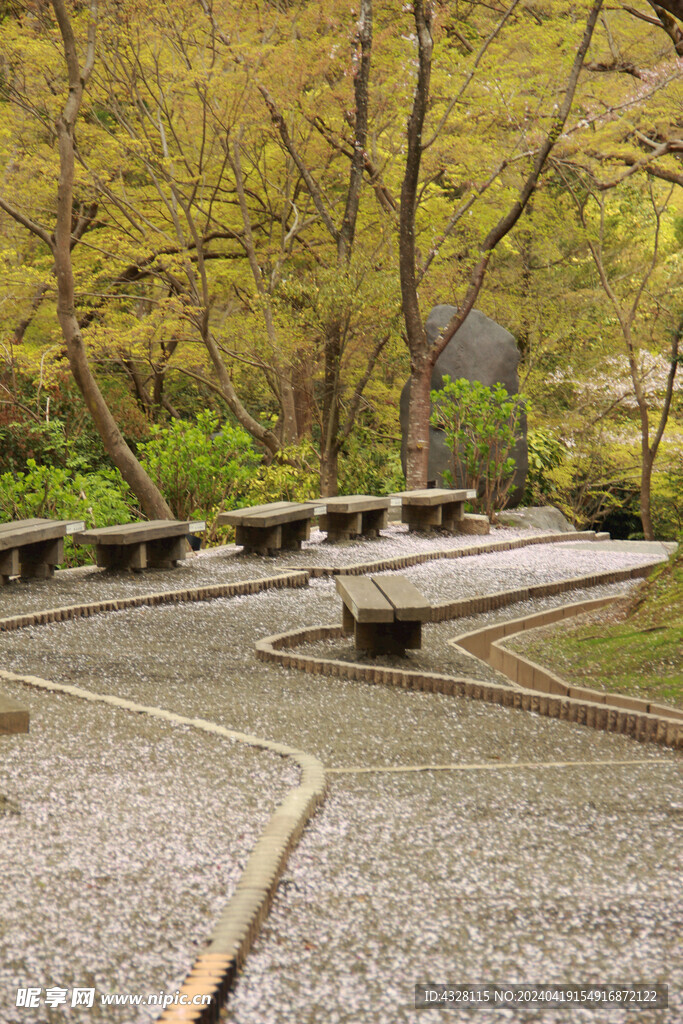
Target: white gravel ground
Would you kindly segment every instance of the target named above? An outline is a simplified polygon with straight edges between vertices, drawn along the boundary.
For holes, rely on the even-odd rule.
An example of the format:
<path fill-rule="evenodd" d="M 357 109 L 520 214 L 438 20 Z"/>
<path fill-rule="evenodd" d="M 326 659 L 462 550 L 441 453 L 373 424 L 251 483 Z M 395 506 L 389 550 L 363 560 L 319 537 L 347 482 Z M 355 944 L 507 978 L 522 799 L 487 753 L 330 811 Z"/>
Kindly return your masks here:
<path fill-rule="evenodd" d="M 338 545 L 324 544 L 325 534 L 314 530 L 310 541 L 304 543 L 301 552 L 283 552 L 275 557 L 244 555 L 241 548 L 230 546 L 204 550 L 197 555 L 191 554 L 173 570 L 150 569 L 140 572 L 108 571 L 89 566 L 73 570 L 57 571 L 52 579 L 44 581 L 15 579 L 7 586 L 0 586 L 0 618 L 44 609 L 163 591 L 187 589 L 278 575 L 289 566 L 299 568 L 309 565 L 337 566 L 378 560 L 422 552 L 470 548 L 480 543 L 482 538 L 471 536 L 456 537 L 438 534 L 410 534 L 404 524 L 390 524 L 378 539 Z M 483 541 L 536 536 L 538 531 L 499 528 Z"/>
<path fill-rule="evenodd" d="M 0 665 L 200 717 L 309 751 L 333 767 L 569 760 L 643 760 L 646 766 L 502 772 L 332 776 L 332 794 L 304 836 L 257 949 L 249 959 L 226 1016 L 238 1024 L 430 1021 L 442 1016 L 409 1010 L 413 985 L 428 976 L 433 981 L 667 980 L 681 992 L 681 959 L 673 949 L 683 925 L 675 873 L 680 867 L 680 792 L 675 789 L 677 757 L 668 750 L 478 702 L 305 675 L 255 661 L 253 643 L 260 636 L 308 625 L 340 621 L 340 603 L 331 580 L 318 580 L 303 591 L 276 591 L 204 604 L 143 608 L 0 635 Z M 103 990 L 152 991 L 177 985 L 236 879 L 238 869 L 284 785 L 283 762 L 207 736 L 16 687 L 10 695 L 30 704 L 34 715 L 30 737 L 3 738 L 0 788 L 22 812 L 0 816 L 0 834 L 11 865 L 10 883 L 0 897 L 0 993 L 17 984 L 95 984 Z M 479 558 L 437 562 L 405 571 L 435 601 L 597 571 L 598 551 L 587 569 L 569 547 L 552 545 Z M 461 620 L 425 630 L 431 656 L 444 657 L 444 639 L 472 626 Z M 573 593 L 478 617 L 475 624 L 578 598 Z M 14 1010 L 0 1004 L 0 1021 L 52 1024 L 52 1019 Z M 607 555 L 605 569 L 634 564 L 631 553 Z M 453 672 L 477 675 L 479 662 L 460 663 L 453 651 Z M 110 1009 L 102 1020 L 134 1022 Z M 116 597 L 121 580 L 111 576 L 105 584 Z M 568 1019 L 543 1015 L 543 1024 Z"/>
<path fill-rule="evenodd" d="M 194 730 L 75 699 L 2 682 L 2 689 L 31 710 L 29 736 L 2 737 L 0 771 L 0 841 L 3 881 L 0 892 L 0 1020 L 5 1024 L 44 1024 L 62 1019 L 130 1023 L 156 1017 L 152 1009 L 59 1007 L 30 1010 L 15 1006 L 18 987 L 68 988 L 95 987 L 97 994 L 173 992 L 179 986 L 237 881 L 249 853 L 276 804 L 299 777 L 290 761 Z"/>
<path fill-rule="evenodd" d="M 682 802 L 679 769 L 671 765 L 502 770 L 498 772 L 394 774 L 334 777 L 330 796 L 291 858 L 274 905 L 222 1019 L 237 1024 L 321 1024 L 377 1024 L 463 1022 L 521 1022 L 607 1024 L 673 1024 L 681 1020 L 683 905 L 680 896 Z M 449 984 L 579 984 L 657 982 L 670 985 L 671 1010 L 651 1013 L 613 1009 L 415 1011 L 414 985 L 426 982 Z"/>

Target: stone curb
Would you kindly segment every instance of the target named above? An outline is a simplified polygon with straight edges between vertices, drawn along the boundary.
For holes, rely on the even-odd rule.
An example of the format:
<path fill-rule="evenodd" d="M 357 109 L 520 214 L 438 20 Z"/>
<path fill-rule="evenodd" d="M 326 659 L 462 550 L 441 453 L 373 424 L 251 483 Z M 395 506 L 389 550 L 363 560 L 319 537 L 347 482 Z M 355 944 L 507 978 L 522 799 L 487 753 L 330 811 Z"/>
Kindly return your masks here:
<path fill-rule="evenodd" d="M 647 576 L 658 561 L 645 564 L 583 576 L 573 577 L 545 584 L 539 584 L 528 587 L 496 592 L 488 595 L 437 604 L 432 607 L 432 621 L 437 622 L 474 615 L 491 611 L 519 602 L 567 592 L 572 590 L 622 582 Z"/>
<path fill-rule="evenodd" d="M 285 745 L 234 731 L 207 720 L 182 716 L 169 711 L 105 694 L 98 694 L 78 687 L 56 683 L 33 676 L 15 674 L 0 669 L 0 678 L 51 692 L 68 694 L 94 703 L 103 703 L 116 708 L 165 720 L 172 724 L 187 726 L 295 760 L 301 770 L 300 783 L 291 790 L 273 813 L 249 856 L 234 893 L 227 903 L 207 941 L 206 948 L 197 958 L 179 990 L 180 996 L 211 996 L 211 1002 L 202 1006 L 178 1005 L 165 1008 L 158 1021 L 197 1021 L 203 1024 L 215 1024 L 237 972 L 243 963 L 265 917 L 290 853 L 296 845 L 306 824 L 325 797 L 326 777 L 324 766 L 315 756 Z"/>
<path fill-rule="evenodd" d="M 683 728 L 683 710 L 649 701 L 645 699 L 598 691 L 588 687 L 574 686 L 555 674 L 504 646 L 503 642 L 522 632 L 594 610 L 617 601 L 619 597 L 612 596 L 576 602 L 542 612 L 521 617 L 465 634 L 447 642 L 485 662 L 508 677 L 515 686 L 540 692 L 585 699 L 613 707 L 655 715 L 661 718 L 679 720 Z"/>
<path fill-rule="evenodd" d="M 36 625 L 69 620 L 109 612 L 125 610 L 145 606 L 158 606 L 166 604 L 187 603 L 254 594 L 270 589 L 293 588 L 308 586 L 309 574 L 305 571 L 294 571 L 276 576 L 189 589 L 152 593 L 43 610 L 0 619 L 0 633 Z"/>
<path fill-rule="evenodd" d="M 569 687 L 569 693 L 561 694 L 523 687 L 517 683 L 511 686 L 465 678 L 348 662 L 289 652 L 302 644 L 344 636 L 341 625 L 309 627 L 264 638 L 256 642 L 256 654 L 259 659 L 304 672 L 420 691 L 446 694 L 482 700 L 632 737 L 637 740 L 653 742 L 683 750 L 683 721 L 663 714 L 621 705 L 610 705 L 599 693 L 586 689 Z M 644 575 L 650 567 L 642 566 L 543 586 L 543 594 L 564 592 L 568 583 L 575 588 Z M 528 598 L 537 587 L 504 592 L 492 596 L 501 600 L 497 607 Z M 441 609 L 464 605 L 468 610 L 457 614 L 471 614 L 472 600 L 434 608 L 433 621 L 441 621 Z M 505 634 L 507 622 L 490 628 L 502 628 Z"/>
<path fill-rule="evenodd" d="M 501 541 L 491 541 L 484 544 L 449 549 L 420 552 L 410 555 L 362 563 L 357 563 L 346 566 L 316 566 L 286 567 L 293 571 L 297 568 L 308 573 L 311 578 L 340 575 L 360 575 L 405 568 L 439 559 L 454 559 L 476 555 L 492 553 L 516 549 L 532 545 L 584 540 L 595 540 L 598 536 L 593 530 L 567 534 L 549 533 Z"/>

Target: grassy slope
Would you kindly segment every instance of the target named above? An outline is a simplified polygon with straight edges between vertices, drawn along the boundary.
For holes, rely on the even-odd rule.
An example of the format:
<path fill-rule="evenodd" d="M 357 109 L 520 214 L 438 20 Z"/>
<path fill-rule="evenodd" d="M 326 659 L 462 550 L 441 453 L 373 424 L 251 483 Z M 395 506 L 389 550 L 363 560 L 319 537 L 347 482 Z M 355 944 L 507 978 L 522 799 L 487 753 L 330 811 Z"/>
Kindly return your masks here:
<path fill-rule="evenodd" d="M 575 620 L 533 631 L 515 639 L 511 646 L 533 660 L 580 684 L 608 691 L 630 694 L 683 707 L 683 546 L 679 545 L 677 552 L 644 582 L 629 601 Z"/>

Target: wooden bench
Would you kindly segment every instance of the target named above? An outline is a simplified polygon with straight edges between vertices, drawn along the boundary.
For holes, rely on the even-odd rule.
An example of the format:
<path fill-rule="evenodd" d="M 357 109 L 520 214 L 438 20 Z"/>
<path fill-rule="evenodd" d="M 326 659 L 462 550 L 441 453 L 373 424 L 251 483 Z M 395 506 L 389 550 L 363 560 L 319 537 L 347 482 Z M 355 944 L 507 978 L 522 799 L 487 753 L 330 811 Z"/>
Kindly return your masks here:
<path fill-rule="evenodd" d="M 431 620 L 431 605 L 411 582 L 404 576 L 336 576 L 336 588 L 343 600 L 342 623 L 343 631 L 348 634 L 353 633 L 356 648 L 374 655 L 386 653 L 404 655 L 407 648 L 416 649 L 421 647 L 421 623 Z"/>
<path fill-rule="evenodd" d="M 386 528 L 390 498 L 365 495 L 354 495 L 327 498 L 321 499 L 320 505 L 315 508 L 320 529 L 327 532 L 327 541 L 331 543 L 360 537 L 375 538 L 381 529 Z"/>
<path fill-rule="evenodd" d="M 281 550 L 299 550 L 302 542 L 310 537 L 310 521 L 315 513 L 314 504 L 284 501 L 234 510 L 220 513 L 217 520 L 220 525 L 230 525 L 236 528 L 236 543 L 243 546 L 246 553 L 254 552 L 265 555 L 272 555 Z"/>
<path fill-rule="evenodd" d="M 0 693 L 0 735 L 29 733 L 29 712 L 27 710 Z"/>
<path fill-rule="evenodd" d="M 476 498 L 476 490 L 458 489 L 428 488 L 428 489 L 399 492 L 402 503 L 402 522 L 407 523 L 410 531 L 427 531 L 439 529 L 457 533 L 464 532 L 462 525 L 465 516 L 464 509 L 465 502 Z"/>
<path fill-rule="evenodd" d="M 64 560 L 64 537 L 83 529 L 84 523 L 80 521 L 34 518 L 0 524 L 0 585 L 6 584 L 11 576 L 20 576 L 24 578 L 48 578 L 53 577 L 55 566 Z"/>
<path fill-rule="evenodd" d="M 77 545 L 94 545 L 96 550 L 96 561 L 98 566 L 113 569 L 126 569 L 141 570 L 149 567 L 158 568 L 172 568 L 185 557 L 187 550 L 187 535 L 205 530 L 205 523 L 201 521 L 154 520 L 86 530 L 75 534 L 73 539 Z"/>

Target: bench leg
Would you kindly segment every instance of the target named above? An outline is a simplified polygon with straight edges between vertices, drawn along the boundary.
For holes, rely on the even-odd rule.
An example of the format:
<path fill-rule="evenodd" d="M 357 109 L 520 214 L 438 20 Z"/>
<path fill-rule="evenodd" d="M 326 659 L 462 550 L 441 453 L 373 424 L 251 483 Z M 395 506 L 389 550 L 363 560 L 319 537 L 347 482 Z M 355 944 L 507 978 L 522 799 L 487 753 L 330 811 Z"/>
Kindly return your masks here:
<path fill-rule="evenodd" d="M 310 519 L 282 524 L 281 528 L 282 532 L 282 542 L 281 547 L 285 550 L 300 550 L 302 542 L 310 538 Z"/>
<path fill-rule="evenodd" d="M 390 623 L 354 623 L 354 637 L 356 650 L 365 650 L 369 656 L 389 654 L 404 656 L 406 649 L 421 649 L 421 621 L 402 621 Z"/>
<path fill-rule="evenodd" d="M 124 545 L 114 545 L 96 544 L 96 561 L 98 566 L 111 569 L 126 569 L 139 570 L 147 568 L 147 545 L 144 541 L 136 544 Z"/>
<path fill-rule="evenodd" d="M 362 513 L 344 513 L 334 512 L 319 517 L 319 528 L 327 532 L 327 542 L 333 543 L 354 538 L 358 536 L 363 532 Z"/>
<path fill-rule="evenodd" d="M 390 623 L 355 623 L 354 636 L 356 649 L 365 651 L 371 656 L 390 654 L 403 656 L 407 648 L 412 649 L 421 649 L 421 622 L 402 621 Z"/>
<path fill-rule="evenodd" d="M 54 567 L 64 560 L 64 545 L 62 537 L 52 540 L 24 546 L 20 551 L 20 574 L 22 578 L 31 578 L 44 579 L 51 578 L 54 574 Z"/>
<path fill-rule="evenodd" d="M 282 530 L 281 526 L 265 528 L 250 526 L 236 526 L 236 544 L 244 546 L 244 553 L 257 553 L 263 555 L 271 555 L 282 548 Z"/>
<path fill-rule="evenodd" d="M 459 525 L 463 519 L 464 513 L 464 502 L 453 502 L 442 505 L 442 528 L 454 532 L 459 532 Z"/>
<path fill-rule="evenodd" d="M 344 603 L 342 606 L 342 630 L 345 635 L 350 635 L 355 633 L 355 621 L 351 612 Z"/>
<path fill-rule="evenodd" d="M 442 523 L 442 506 L 438 505 L 432 506 L 408 506 L 404 505 L 402 509 L 402 522 L 407 523 L 409 527 L 409 532 L 420 531 L 426 531 L 441 527 Z"/>
<path fill-rule="evenodd" d="M 388 509 L 377 509 L 375 510 L 369 510 L 362 513 L 362 524 L 361 531 L 363 536 L 369 538 L 376 538 L 381 530 L 386 529 L 388 521 Z"/>
<path fill-rule="evenodd" d="M 421 633 L 422 625 L 421 621 L 407 621 L 394 624 L 397 631 L 400 629 L 406 649 L 421 649 Z"/>
<path fill-rule="evenodd" d="M 10 580 L 10 576 L 18 576 L 20 572 L 19 553 L 19 549 L 11 549 L 0 553 L 0 585 L 6 585 Z"/>
<path fill-rule="evenodd" d="M 184 536 L 169 538 L 163 538 L 147 542 L 147 548 L 148 566 L 158 568 L 171 568 L 176 566 L 178 561 L 182 560 L 186 557 L 187 542 Z"/>

